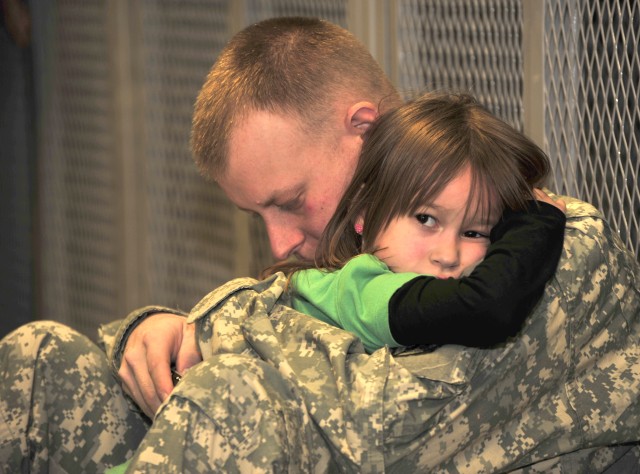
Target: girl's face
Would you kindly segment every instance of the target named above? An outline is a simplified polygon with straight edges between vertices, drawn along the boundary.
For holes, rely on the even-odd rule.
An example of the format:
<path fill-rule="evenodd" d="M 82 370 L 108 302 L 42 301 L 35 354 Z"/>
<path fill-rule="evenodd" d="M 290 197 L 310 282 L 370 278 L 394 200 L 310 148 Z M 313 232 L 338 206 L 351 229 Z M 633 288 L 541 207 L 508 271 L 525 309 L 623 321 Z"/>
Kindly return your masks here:
<path fill-rule="evenodd" d="M 481 215 L 467 215 L 465 219 L 471 184 L 471 172 L 468 168 L 448 184 L 433 202 L 421 209 L 414 215 L 398 217 L 390 222 L 389 226 L 376 238 L 375 247 L 380 249 L 374 254 L 386 263 L 393 272 L 411 272 L 431 275 L 440 278 L 458 278 L 468 275 L 484 257 L 490 242 L 489 234 L 496 221 L 483 221 Z"/>

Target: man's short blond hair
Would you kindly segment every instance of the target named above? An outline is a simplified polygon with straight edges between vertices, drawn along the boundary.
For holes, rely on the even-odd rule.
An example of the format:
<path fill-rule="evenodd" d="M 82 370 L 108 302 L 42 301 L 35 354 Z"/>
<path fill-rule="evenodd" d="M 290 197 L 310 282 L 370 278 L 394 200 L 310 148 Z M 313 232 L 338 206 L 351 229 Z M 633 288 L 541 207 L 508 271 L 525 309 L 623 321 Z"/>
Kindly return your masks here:
<path fill-rule="evenodd" d="M 215 180 L 225 172 L 231 128 L 253 111 L 264 111 L 298 117 L 306 130 L 322 133 L 337 101 L 369 101 L 382 108 L 399 104 L 400 97 L 380 67 L 367 50 L 352 34 L 337 25 L 319 19 L 290 17 L 270 19 L 251 25 L 234 36 L 222 51 L 209 73 L 196 101 L 192 127 L 191 146 L 195 161 L 203 175 Z"/>

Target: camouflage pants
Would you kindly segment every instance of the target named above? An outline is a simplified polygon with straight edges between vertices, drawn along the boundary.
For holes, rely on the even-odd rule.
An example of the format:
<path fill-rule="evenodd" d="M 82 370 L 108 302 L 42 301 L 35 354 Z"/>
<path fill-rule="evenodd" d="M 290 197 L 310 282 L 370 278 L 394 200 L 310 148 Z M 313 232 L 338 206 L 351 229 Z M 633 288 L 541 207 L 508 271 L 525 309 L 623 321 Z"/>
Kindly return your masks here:
<path fill-rule="evenodd" d="M 61 324 L 49 322 L 38 322 L 23 326 L 0 341 L 0 472 L 12 473 L 19 472 L 45 473 L 50 472 L 86 473 L 101 472 L 107 467 L 124 462 L 131 454 L 148 429 L 146 423 L 140 415 L 132 409 L 108 367 L 106 356 L 98 347 L 85 337 Z"/>
<path fill-rule="evenodd" d="M 129 405 L 107 368 L 104 353 L 88 340 L 74 331 L 56 323 L 34 323 L 21 328 L 0 341 L 0 472 L 99 472 L 130 457 L 142 438 L 128 472 L 376 472 L 374 456 L 382 447 L 366 446 L 360 459 L 367 467 L 352 465 L 325 436 L 333 430 L 340 436 L 341 429 L 335 414 L 328 414 L 320 425 L 312 419 L 313 405 L 294 383 L 274 366 L 248 353 L 217 354 L 191 369 L 161 408 L 148 432 L 144 421 Z M 602 472 L 606 469 L 584 470 L 577 466 L 610 465 L 613 459 L 621 460 L 606 472 L 638 472 L 638 448 L 620 446 L 616 448 L 588 449 L 542 463 L 522 472 Z M 395 468 L 386 467 L 387 472 L 429 472 L 421 469 L 404 469 L 422 464 L 409 453 L 385 449 L 385 458 L 396 458 Z M 389 380 L 397 396 L 400 381 Z M 317 386 L 319 395 L 331 388 L 322 384 Z M 337 414 L 342 402 L 336 397 L 334 407 Z M 436 451 L 427 449 L 425 455 L 437 455 Z M 392 416 L 391 405 L 387 405 L 387 416 Z M 355 432 L 341 435 L 351 438 Z M 362 439 L 370 438 L 362 431 Z"/>
<path fill-rule="evenodd" d="M 157 414 L 153 424 L 130 463 L 127 472 L 180 473 L 219 472 L 231 473 L 246 472 L 256 473 L 269 472 L 336 472 L 328 447 L 308 415 L 301 396 L 273 367 L 253 357 L 239 354 L 225 354 L 203 362 L 189 370 Z"/>

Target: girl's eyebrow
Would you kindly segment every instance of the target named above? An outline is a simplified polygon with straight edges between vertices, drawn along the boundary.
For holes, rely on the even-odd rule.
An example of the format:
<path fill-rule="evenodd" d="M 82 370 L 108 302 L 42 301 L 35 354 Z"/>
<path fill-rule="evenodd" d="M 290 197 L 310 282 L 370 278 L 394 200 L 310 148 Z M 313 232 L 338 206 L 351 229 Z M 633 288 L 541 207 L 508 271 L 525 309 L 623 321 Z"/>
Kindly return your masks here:
<path fill-rule="evenodd" d="M 446 210 L 447 209 L 442 206 L 431 203 L 425 203 L 427 204 L 423 204 L 417 207 L 418 210 L 423 209 L 429 209 L 440 210 L 444 209 Z"/>
<path fill-rule="evenodd" d="M 479 217 L 477 212 L 472 218 L 465 220 L 467 221 L 466 225 L 471 226 L 494 226 L 497 221 L 497 218 L 494 222 L 490 219 L 490 215 L 483 215 Z"/>

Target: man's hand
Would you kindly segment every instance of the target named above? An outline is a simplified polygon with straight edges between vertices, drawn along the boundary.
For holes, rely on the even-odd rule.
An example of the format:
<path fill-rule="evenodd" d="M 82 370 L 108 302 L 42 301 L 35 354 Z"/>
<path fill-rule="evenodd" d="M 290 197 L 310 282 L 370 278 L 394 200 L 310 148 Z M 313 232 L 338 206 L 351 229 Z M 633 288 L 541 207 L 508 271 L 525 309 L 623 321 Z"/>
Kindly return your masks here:
<path fill-rule="evenodd" d="M 152 419 L 161 402 L 173 391 L 173 384 L 171 376 L 171 365 L 174 361 L 177 373 L 181 373 L 202 360 L 196 342 L 194 325 L 186 325 L 186 318 L 168 313 L 158 313 L 148 317 L 137 326 L 128 337 L 118 375 L 121 379 L 125 392 L 130 395 L 147 415 Z"/>

